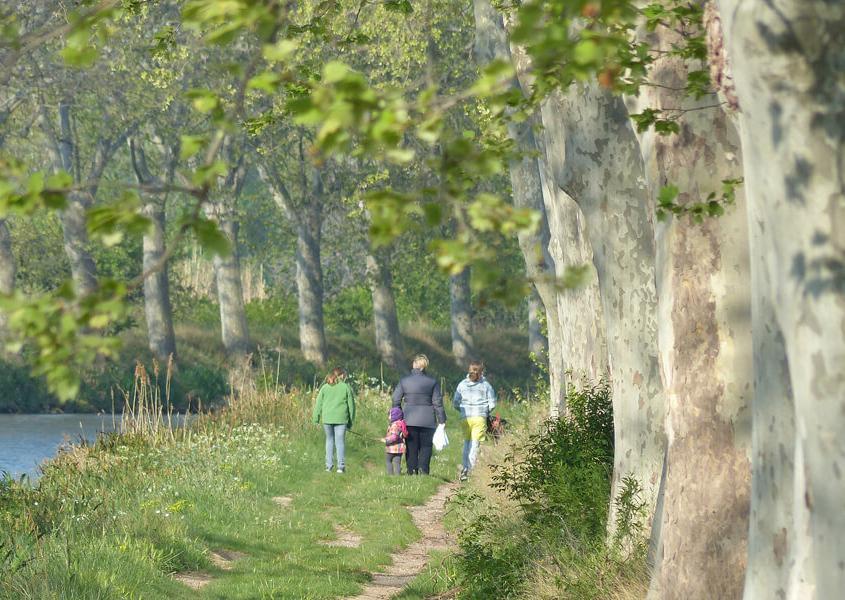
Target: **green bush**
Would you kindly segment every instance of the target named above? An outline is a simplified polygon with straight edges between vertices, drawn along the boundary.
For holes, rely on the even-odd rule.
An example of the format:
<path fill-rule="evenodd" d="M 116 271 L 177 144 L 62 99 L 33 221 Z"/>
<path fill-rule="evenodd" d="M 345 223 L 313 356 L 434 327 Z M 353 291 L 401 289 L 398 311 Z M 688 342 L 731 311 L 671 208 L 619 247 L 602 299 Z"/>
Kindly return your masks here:
<path fill-rule="evenodd" d="M 619 572 L 614 551 L 604 545 L 613 463 L 613 427 L 610 389 L 606 381 L 568 391 L 568 416 L 544 422 L 526 443 L 513 449 L 500 464 L 492 466 L 492 487 L 521 507 L 516 516 L 501 515 L 480 496 L 465 491 L 456 501 L 464 520 L 459 536 L 458 576 L 461 589 L 460 597 L 469 599 L 534 597 L 529 589 L 531 569 L 544 561 L 568 561 L 567 568 L 559 568 L 560 576 L 554 583 L 571 598 L 602 598 L 602 588 L 589 577 L 580 577 L 578 568 L 569 568 L 574 564 L 594 562 L 609 565 Z"/>
<path fill-rule="evenodd" d="M 605 381 L 594 385 L 586 385 L 580 390 L 570 389 L 567 398 L 568 416 L 546 421 L 536 436 L 525 446 L 512 453 L 502 464 L 494 467 L 493 487 L 503 492 L 522 507 L 526 521 L 533 526 L 558 528 L 568 532 L 576 542 L 589 542 L 601 538 L 605 529 L 613 461 L 613 423 L 609 386 Z"/>
<path fill-rule="evenodd" d="M 0 402 L 0 412 L 46 412 L 55 402 L 55 398 L 50 395 L 43 378 L 32 378 L 29 367 L 25 364 L 21 364 L 17 361 L 10 361 L 0 360 L 0 387 L 3 391 L 3 398 Z"/>
<path fill-rule="evenodd" d="M 251 328 L 260 331 L 272 331 L 282 326 L 294 326 L 298 320 L 298 312 L 297 301 L 294 295 L 290 294 L 279 293 L 264 300 L 251 302 L 245 306 L 248 321 Z"/>
<path fill-rule="evenodd" d="M 219 403 L 228 392 L 228 384 L 225 370 L 198 363 L 181 366 L 173 377 L 171 393 L 171 399 L 174 404 L 174 409 L 181 411 L 188 409 L 196 411 L 200 405 L 207 407 Z"/>
<path fill-rule="evenodd" d="M 335 331 L 353 331 L 371 322 L 373 317 L 372 297 L 369 288 L 364 285 L 356 285 L 344 289 L 325 304 L 324 313 L 326 328 Z"/>

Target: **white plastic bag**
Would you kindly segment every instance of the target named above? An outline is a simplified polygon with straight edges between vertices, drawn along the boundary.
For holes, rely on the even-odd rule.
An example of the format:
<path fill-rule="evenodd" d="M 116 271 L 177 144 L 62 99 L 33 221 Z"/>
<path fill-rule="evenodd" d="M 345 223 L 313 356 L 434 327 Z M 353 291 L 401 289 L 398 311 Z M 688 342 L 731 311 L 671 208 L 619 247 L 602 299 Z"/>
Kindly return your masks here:
<path fill-rule="evenodd" d="M 438 424 L 435 432 L 433 438 L 433 446 L 437 451 L 441 451 L 447 447 L 449 443 L 448 437 L 445 428 L 445 424 Z"/>

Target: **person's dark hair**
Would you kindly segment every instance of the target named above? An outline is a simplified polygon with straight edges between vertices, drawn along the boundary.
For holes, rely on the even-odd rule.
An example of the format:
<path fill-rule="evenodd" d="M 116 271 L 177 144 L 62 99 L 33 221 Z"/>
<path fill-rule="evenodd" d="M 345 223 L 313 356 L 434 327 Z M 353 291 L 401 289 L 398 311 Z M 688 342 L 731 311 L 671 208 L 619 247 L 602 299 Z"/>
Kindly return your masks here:
<path fill-rule="evenodd" d="M 476 367 L 481 371 L 483 371 L 484 367 L 483 362 L 479 360 L 471 360 L 468 365 L 468 369 L 472 370 L 472 367 Z"/>
<path fill-rule="evenodd" d="M 342 380 L 346 374 L 344 369 L 340 367 L 335 367 L 326 377 L 325 381 L 329 384 L 334 385 L 338 380 Z"/>

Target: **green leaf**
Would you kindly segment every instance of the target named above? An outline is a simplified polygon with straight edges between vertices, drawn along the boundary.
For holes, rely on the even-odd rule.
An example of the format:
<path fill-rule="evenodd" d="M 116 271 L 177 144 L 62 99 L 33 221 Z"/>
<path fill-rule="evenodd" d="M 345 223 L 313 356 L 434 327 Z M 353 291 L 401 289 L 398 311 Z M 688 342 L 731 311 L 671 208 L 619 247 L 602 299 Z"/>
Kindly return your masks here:
<path fill-rule="evenodd" d="M 207 136 L 201 135 L 180 135 L 180 159 L 185 160 L 197 154 L 200 150 L 207 142 Z"/>
<path fill-rule="evenodd" d="M 283 39 L 271 45 L 265 45 L 262 50 L 262 53 L 265 59 L 271 62 L 285 62 L 295 52 L 298 47 L 298 42 L 290 39 Z"/>
<path fill-rule="evenodd" d="M 671 205 L 678 196 L 679 194 L 679 188 L 673 184 L 669 184 L 661 188 L 658 195 L 658 202 L 660 206 L 667 205 Z"/>
<path fill-rule="evenodd" d="M 225 257 L 231 255 L 231 246 L 225 234 L 220 230 L 215 222 L 204 218 L 200 218 L 190 224 L 201 246 L 213 255 L 217 255 Z"/>
<path fill-rule="evenodd" d="M 336 83 L 345 79 L 350 71 L 349 67 L 345 64 L 339 61 L 330 61 L 324 66 L 322 79 L 324 83 Z"/>
<path fill-rule="evenodd" d="M 192 100 L 193 107 L 199 112 L 206 114 L 218 107 L 219 103 L 219 97 L 213 92 L 206 89 L 192 89 L 187 92 L 187 97 Z"/>
<path fill-rule="evenodd" d="M 266 92 L 272 94 L 276 92 L 281 81 L 279 75 L 270 71 L 265 71 L 251 78 L 247 83 L 247 87 L 251 89 L 258 89 Z"/>
<path fill-rule="evenodd" d="M 585 39 L 576 44 L 573 51 L 573 60 L 580 65 L 588 65 L 597 62 L 601 54 L 599 46 L 592 39 Z"/>

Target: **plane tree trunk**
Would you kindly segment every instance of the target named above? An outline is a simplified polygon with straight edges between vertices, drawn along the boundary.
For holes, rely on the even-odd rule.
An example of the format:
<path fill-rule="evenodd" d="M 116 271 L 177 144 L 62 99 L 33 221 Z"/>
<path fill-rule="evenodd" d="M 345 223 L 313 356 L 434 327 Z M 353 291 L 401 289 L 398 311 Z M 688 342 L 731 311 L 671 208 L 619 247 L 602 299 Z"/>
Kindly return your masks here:
<path fill-rule="evenodd" d="M 405 358 L 392 286 L 392 277 L 387 256 L 382 252 L 375 250 L 368 252 L 366 259 L 367 274 L 372 294 L 374 326 L 376 345 L 381 358 L 388 366 L 400 372 L 405 372 L 407 362 Z"/>
<path fill-rule="evenodd" d="M 643 183 L 644 168 L 639 146 L 621 98 L 599 90 L 597 84 L 575 84 L 563 92 L 554 92 L 542 106 L 542 116 L 546 137 L 546 155 L 554 186 L 577 203 L 584 217 L 583 228 L 593 253 L 604 318 L 614 410 L 615 452 L 609 531 L 613 534 L 616 517 L 616 499 L 625 479 L 631 477 L 639 483 L 648 513 L 648 527 L 655 507 L 663 460 L 665 399 L 659 373 L 657 343 L 654 233 L 646 189 Z"/>
<path fill-rule="evenodd" d="M 305 158 L 301 157 L 299 164 L 302 186 L 307 196 L 303 202 L 297 202 L 290 191 L 281 173 L 268 157 L 259 157 L 258 173 L 268 186 L 277 205 L 294 226 L 297 235 L 296 258 L 296 281 L 298 297 L 300 347 L 306 359 L 321 366 L 327 362 L 328 354 L 325 332 L 323 306 L 323 276 L 321 260 L 321 241 L 324 195 L 324 191 L 321 174 L 306 164 Z"/>
<path fill-rule="evenodd" d="M 744 598 L 838 598 L 845 587 L 845 512 L 841 509 L 845 491 L 845 278 L 845 124 L 842 107 L 843 65 L 845 58 L 845 7 L 822 0 L 780 2 L 720 0 L 718 4 L 738 101 L 749 224 L 755 376 L 757 384 L 752 406 L 753 421 L 752 448 L 753 462 L 748 562 Z"/>
<path fill-rule="evenodd" d="M 459 274 L 450 277 L 450 304 L 452 351 L 455 362 L 459 367 L 466 368 L 471 360 L 475 358 L 475 352 L 472 322 L 472 304 L 470 284 L 470 269 L 466 268 Z"/>
<path fill-rule="evenodd" d="M 667 396 L 667 462 L 660 522 L 654 524 L 660 538 L 649 598 L 741 597 L 746 564 L 750 475 L 750 403 L 753 391 L 750 279 L 747 214 L 742 190 L 723 216 L 697 222 L 688 215 L 671 216 L 656 225 L 658 317 L 661 369 Z M 742 170 L 738 131 L 721 108 L 700 109 L 720 103 L 715 93 L 694 101 L 683 92 L 688 70 L 696 67 L 666 53 L 654 65 L 648 79 L 661 87 L 647 88 L 641 95 L 648 108 L 690 108 L 679 121 L 680 133 L 669 135 L 647 134 L 641 139 L 653 207 L 661 187 L 672 183 L 682 191 L 677 201 L 681 206 L 704 200 L 711 191 L 720 191 L 720 180 L 740 178 Z M 653 41 L 659 50 L 670 50 L 680 35 L 660 26 Z"/>
<path fill-rule="evenodd" d="M 147 327 L 149 347 L 154 356 L 163 361 L 176 354 L 176 346 L 169 290 L 168 267 L 165 257 L 167 251 L 166 247 L 165 226 L 166 195 L 143 194 L 142 212 L 151 222 L 151 230 L 143 236 L 142 246 L 142 268 L 146 276 L 143 283 L 144 295 L 144 310 Z M 152 174 L 148 166 L 145 153 L 138 140 L 131 138 L 129 144 L 133 167 L 139 184 L 147 186 L 162 185 L 162 180 Z M 175 157 L 169 156 L 170 169 L 175 165 Z"/>
<path fill-rule="evenodd" d="M 215 254 L 212 262 L 214 270 L 220 313 L 222 342 L 227 354 L 232 357 L 243 356 L 251 350 L 251 345 L 243 296 L 238 240 L 239 228 L 239 219 L 236 208 L 247 172 L 247 168 L 242 156 L 230 169 L 220 191 L 221 196 L 214 204 L 211 209 L 221 231 L 229 243 L 230 251 L 225 255 Z"/>

